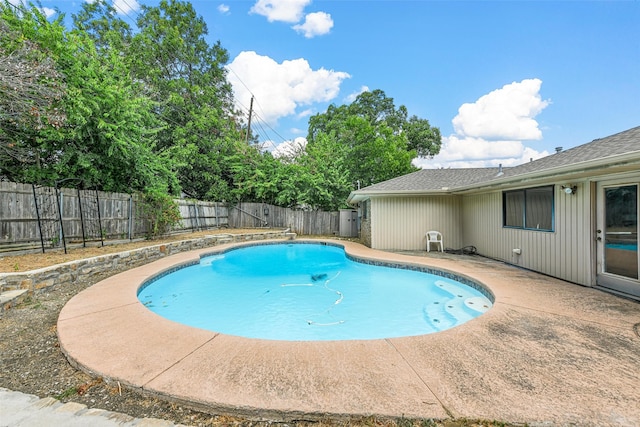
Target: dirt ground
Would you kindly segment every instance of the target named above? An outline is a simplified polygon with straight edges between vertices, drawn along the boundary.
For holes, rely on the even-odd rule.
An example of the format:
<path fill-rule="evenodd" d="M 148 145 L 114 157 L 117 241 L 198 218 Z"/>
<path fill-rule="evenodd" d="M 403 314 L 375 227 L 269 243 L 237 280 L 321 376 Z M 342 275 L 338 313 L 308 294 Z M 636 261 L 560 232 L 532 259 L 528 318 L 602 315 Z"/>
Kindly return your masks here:
<path fill-rule="evenodd" d="M 195 426 L 269 426 L 279 424 L 271 421 L 253 421 L 222 414 L 208 414 L 150 396 L 90 376 L 72 367 L 60 350 L 56 332 L 57 319 L 60 311 L 67 301 L 82 290 L 107 277 L 121 271 L 112 271 L 90 281 L 82 281 L 52 289 L 47 292 L 33 296 L 23 303 L 3 313 L 0 318 L 0 387 L 44 397 L 54 397 L 63 402 L 73 401 L 95 408 L 124 413 L 139 418 L 149 417 L 164 419 L 174 423 Z M 61 251 L 0 257 L 0 272 L 26 271 L 73 260 L 132 249 L 140 247 L 218 233 L 244 233 L 256 230 L 229 230 L 225 230 L 183 234 L 153 241 L 144 241 L 68 250 L 68 255 Z M 509 425 L 502 422 L 474 420 L 415 420 L 399 419 L 393 420 L 370 417 L 362 419 L 336 420 L 330 419 L 320 422 L 301 421 L 281 425 L 314 426 L 433 426 L 460 427 Z"/>

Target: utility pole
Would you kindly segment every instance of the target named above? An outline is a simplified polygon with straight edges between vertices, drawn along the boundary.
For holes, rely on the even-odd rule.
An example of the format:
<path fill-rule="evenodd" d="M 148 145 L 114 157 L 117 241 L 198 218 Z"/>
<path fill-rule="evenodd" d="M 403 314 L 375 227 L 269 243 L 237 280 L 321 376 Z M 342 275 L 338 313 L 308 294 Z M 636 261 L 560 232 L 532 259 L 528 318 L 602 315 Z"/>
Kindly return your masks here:
<path fill-rule="evenodd" d="M 249 141 L 249 137 L 251 132 L 251 127 L 252 111 L 254 98 L 252 94 L 252 96 L 250 102 L 250 107 L 249 111 L 248 124 L 246 136 L 246 142 L 248 145 Z"/>

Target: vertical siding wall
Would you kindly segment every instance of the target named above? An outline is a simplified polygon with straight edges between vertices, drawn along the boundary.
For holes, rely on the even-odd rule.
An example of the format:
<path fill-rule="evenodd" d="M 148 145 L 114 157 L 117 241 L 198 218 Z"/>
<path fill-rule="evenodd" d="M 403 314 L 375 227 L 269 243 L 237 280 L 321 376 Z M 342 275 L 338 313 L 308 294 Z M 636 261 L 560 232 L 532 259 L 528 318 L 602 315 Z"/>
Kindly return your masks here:
<path fill-rule="evenodd" d="M 554 189 L 554 216 L 555 224 L 553 232 L 504 228 L 502 224 L 502 191 L 462 197 L 462 226 L 464 230 L 464 245 L 474 245 L 480 254 L 576 283 L 591 286 L 591 255 L 593 244 L 591 238 L 591 210 L 590 206 L 591 190 L 589 183 L 585 182 L 578 185 L 577 193 L 573 195 L 566 195 L 557 184 Z M 521 256 L 513 253 L 515 248 L 521 249 Z"/>
<path fill-rule="evenodd" d="M 371 247 L 375 249 L 396 250 L 425 250 L 426 246 L 425 233 L 430 230 L 436 230 L 442 233 L 445 247 L 458 249 L 462 247 L 461 211 L 462 203 L 460 196 L 444 195 L 445 196 L 371 198 Z"/>

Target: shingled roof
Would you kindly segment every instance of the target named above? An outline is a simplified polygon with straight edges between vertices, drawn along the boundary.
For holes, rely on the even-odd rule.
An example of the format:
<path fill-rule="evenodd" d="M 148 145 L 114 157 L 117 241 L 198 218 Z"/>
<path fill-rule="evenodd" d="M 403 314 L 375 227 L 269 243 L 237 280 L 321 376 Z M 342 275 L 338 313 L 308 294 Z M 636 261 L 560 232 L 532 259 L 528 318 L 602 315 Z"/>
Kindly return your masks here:
<path fill-rule="evenodd" d="M 357 193 L 400 192 L 429 191 L 448 191 L 455 187 L 472 184 L 484 181 L 496 176 L 499 172 L 498 168 L 466 168 L 462 169 L 424 169 L 402 176 L 363 188 Z"/>
<path fill-rule="evenodd" d="M 505 168 L 475 168 L 453 169 L 424 169 L 402 176 L 366 187 L 351 193 L 349 200 L 365 198 L 370 195 L 379 194 L 400 194 L 445 193 L 497 183 L 502 183 L 517 180 L 523 177 L 542 176 L 562 171 L 564 173 L 584 168 L 591 164 L 606 164 L 622 157 L 629 157 L 640 162 L 640 126 L 634 128 L 563 151 L 515 167 Z"/>
<path fill-rule="evenodd" d="M 507 175 L 513 176 L 536 171 L 542 171 L 567 166 L 579 164 L 593 160 L 598 160 L 636 152 L 640 152 L 640 126 L 604 138 L 596 139 L 591 142 L 532 161 L 509 169 Z"/>

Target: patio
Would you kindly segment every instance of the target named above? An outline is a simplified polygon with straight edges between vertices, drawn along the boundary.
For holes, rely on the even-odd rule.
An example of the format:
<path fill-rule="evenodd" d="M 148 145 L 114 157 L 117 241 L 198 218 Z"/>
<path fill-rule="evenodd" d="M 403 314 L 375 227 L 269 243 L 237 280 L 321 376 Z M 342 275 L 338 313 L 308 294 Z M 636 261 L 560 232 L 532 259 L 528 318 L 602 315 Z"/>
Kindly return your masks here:
<path fill-rule="evenodd" d="M 58 334 L 63 351 L 74 364 L 97 375 L 208 411 L 240 415 L 257 419 L 290 420 L 369 415 L 417 418 L 475 418 L 527 424 L 640 425 L 638 389 L 640 366 L 640 304 L 593 289 L 582 287 L 481 257 L 422 252 L 410 254 L 375 251 L 353 242 L 339 241 L 352 256 L 433 266 L 465 275 L 486 284 L 496 296 L 494 307 L 486 314 L 454 329 L 429 335 L 368 341 L 298 342 L 251 340 L 177 325 L 150 312 L 137 300 L 136 291 L 140 283 L 153 274 L 213 249 L 178 254 L 106 279 L 74 297 L 62 310 L 58 321 Z"/>

